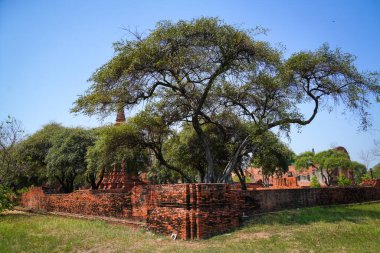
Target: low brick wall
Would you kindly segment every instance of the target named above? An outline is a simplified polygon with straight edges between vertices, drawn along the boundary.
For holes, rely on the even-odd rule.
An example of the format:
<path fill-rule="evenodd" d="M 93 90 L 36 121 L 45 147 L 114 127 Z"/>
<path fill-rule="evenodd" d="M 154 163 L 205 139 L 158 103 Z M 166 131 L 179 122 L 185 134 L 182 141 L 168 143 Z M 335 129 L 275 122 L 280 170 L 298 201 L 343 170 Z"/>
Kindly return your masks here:
<path fill-rule="evenodd" d="M 239 209 L 241 216 L 250 215 L 256 213 L 274 211 L 278 210 L 312 206 L 355 203 L 365 202 L 369 201 L 380 200 L 380 187 L 347 187 L 325 188 L 312 188 L 290 189 L 263 189 L 255 191 L 235 191 L 237 202 L 238 200 L 237 206 Z"/>
<path fill-rule="evenodd" d="M 380 200 L 380 180 L 373 180 L 364 184 L 367 186 L 340 188 L 270 189 L 266 189 L 242 191 L 229 184 L 187 184 L 165 185 L 137 185 L 129 192 L 118 192 L 83 190 L 67 194 L 45 194 L 41 188 L 33 188 L 21 197 L 21 206 L 48 211 L 55 211 L 80 214 L 135 219 L 146 222 L 148 228 L 153 231 L 165 234 L 174 234 L 183 239 L 202 239 L 226 232 L 240 226 L 241 217 L 263 212 L 292 208 L 309 206 L 354 203 L 376 200 Z"/>
<path fill-rule="evenodd" d="M 72 213 L 78 213 L 86 215 L 105 216 L 115 217 L 119 218 L 126 217 L 130 216 L 131 212 L 131 202 L 130 195 L 125 193 L 104 193 L 95 191 L 87 190 L 83 190 L 72 193 L 63 195 L 61 194 L 49 194 L 47 198 L 47 210 L 52 211 Z"/>
<path fill-rule="evenodd" d="M 132 208 L 130 194 L 119 192 L 105 192 L 89 190 L 80 190 L 67 194 L 45 194 L 41 188 L 33 188 L 21 197 L 21 205 L 29 208 L 42 210 L 50 212 L 61 212 L 74 213 L 86 215 L 118 217 L 118 218 L 125 217 L 130 217 Z"/>

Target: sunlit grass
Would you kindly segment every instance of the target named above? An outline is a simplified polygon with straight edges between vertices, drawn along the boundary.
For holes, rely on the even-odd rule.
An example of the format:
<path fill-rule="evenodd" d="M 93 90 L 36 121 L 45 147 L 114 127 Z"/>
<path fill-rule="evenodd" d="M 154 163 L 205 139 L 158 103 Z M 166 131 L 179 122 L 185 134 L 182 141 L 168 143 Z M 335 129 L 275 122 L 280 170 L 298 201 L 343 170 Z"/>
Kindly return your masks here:
<path fill-rule="evenodd" d="M 380 203 L 372 204 L 345 206 L 323 207 L 306 208 L 256 216 L 245 223 L 243 227 L 227 234 L 216 236 L 207 240 L 195 241 L 173 241 L 167 237 L 153 234 L 142 229 L 136 229 L 124 226 L 108 224 L 102 221 L 93 221 L 51 216 L 17 213 L 0 214 L 0 252 L 122 252 L 251 252 L 380 252 Z"/>

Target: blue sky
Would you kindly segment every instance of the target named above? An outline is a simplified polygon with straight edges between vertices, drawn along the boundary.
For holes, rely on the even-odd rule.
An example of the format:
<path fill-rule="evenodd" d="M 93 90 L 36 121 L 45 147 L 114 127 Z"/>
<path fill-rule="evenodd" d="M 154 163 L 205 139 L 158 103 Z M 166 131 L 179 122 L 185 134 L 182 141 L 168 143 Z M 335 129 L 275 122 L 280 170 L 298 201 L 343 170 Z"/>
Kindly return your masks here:
<path fill-rule="evenodd" d="M 259 37 L 276 45 L 282 44 L 286 47 L 285 56 L 301 50 L 314 50 L 327 41 L 331 47 L 338 47 L 357 56 L 357 65 L 359 69 L 373 71 L 380 70 L 380 1 L 306 1 L 241 1 L 237 0 L 231 1 L 196 0 L 188 1 L 142 1 L 99 1 L 95 0 L 35 1 L 0 0 L 0 120 L 4 120 L 9 114 L 20 120 L 28 133 L 33 133 L 47 123 L 54 121 L 69 126 L 95 127 L 102 123 L 96 118 L 72 115 L 69 111 L 78 95 L 83 93 L 89 85 L 86 81 L 94 71 L 113 56 L 112 43 L 126 36 L 125 27 L 147 33 L 154 28 L 156 21 L 168 19 L 174 21 L 181 19 L 187 20 L 199 17 L 218 17 L 228 23 L 247 28 L 261 26 L 269 29 L 267 36 Z M 358 132 L 356 119 L 348 115 L 343 115 L 338 111 L 320 113 L 312 123 L 301 130 L 293 129 L 289 146 L 297 153 L 313 148 L 317 151 L 328 149 L 333 145 L 341 145 L 347 148 L 353 160 L 360 160 L 359 154 L 361 150 L 372 149 L 373 139 L 380 139 L 380 103 L 374 103 L 370 111 L 373 119 L 373 128 L 367 132 Z M 114 115 L 109 120 L 114 121 Z M 373 161 L 372 165 L 380 161 Z"/>

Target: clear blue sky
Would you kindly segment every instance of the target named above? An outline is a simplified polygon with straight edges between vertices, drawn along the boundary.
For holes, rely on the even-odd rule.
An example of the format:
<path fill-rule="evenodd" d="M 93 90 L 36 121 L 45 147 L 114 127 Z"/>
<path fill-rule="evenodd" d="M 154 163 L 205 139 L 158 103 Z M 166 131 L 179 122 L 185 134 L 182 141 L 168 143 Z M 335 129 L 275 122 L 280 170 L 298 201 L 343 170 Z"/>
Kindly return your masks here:
<path fill-rule="evenodd" d="M 148 33 L 149 29 L 153 29 L 157 21 L 167 19 L 175 21 L 179 19 L 189 19 L 206 16 L 218 17 L 229 23 L 248 28 L 252 28 L 258 25 L 270 29 L 268 35 L 261 38 L 276 45 L 280 43 L 286 46 L 286 55 L 302 50 L 315 49 L 325 42 L 357 56 L 357 65 L 361 70 L 380 71 L 380 1 L 306 1 L 271 1 L 267 0 L 257 1 L 208 1 L 204 0 L 180 1 L 142 1 L 99 1 L 93 0 L 37 1 L 0 0 L 0 120 L 4 120 L 8 114 L 21 120 L 27 132 L 32 133 L 51 121 L 59 122 L 66 126 L 76 126 L 93 127 L 102 124 L 98 119 L 72 115 L 69 111 L 78 95 L 83 93 L 89 85 L 86 81 L 94 71 L 113 56 L 112 43 L 126 36 L 126 32 L 121 28 L 127 27 Z M 311 125 L 304 127 L 299 134 L 296 129 L 292 132 L 290 147 L 297 153 L 313 148 L 317 151 L 327 149 L 334 145 L 341 145 L 347 148 L 353 159 L 360 160 L 359 151 L 371 149 L 373 138 L 380 139 L 380 104 L 374 103 L 370 112 L 373 118 L 373 129 L 364 133 L 357 132 L 357 121 L 348 115 L 344 116 L 337 112 L 319 114 Z M 113 115 L 110 120 L 115 120 Z"/>

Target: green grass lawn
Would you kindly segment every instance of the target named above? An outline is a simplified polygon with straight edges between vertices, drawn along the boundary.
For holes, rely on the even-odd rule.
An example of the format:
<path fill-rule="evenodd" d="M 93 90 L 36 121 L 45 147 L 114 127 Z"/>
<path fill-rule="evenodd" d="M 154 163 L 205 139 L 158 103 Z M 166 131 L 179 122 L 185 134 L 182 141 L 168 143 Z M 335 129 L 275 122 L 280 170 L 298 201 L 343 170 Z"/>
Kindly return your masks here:
<path fill-rule="evenodd" d="M 0 214 L 0 252 L 123 252 L 264 252 L 380 252 L 380 203 L 360 205 L 306 208 L 297 210 L 285 211 L 257 216 L 246 222 L 243 227 L 227 234 L 216 236 L 207 240 L 195 241 L 173 241 L 166 237 L 142 230 L 119 225 L 114 225 L 99 221 L 93 221 L 16 212 Z"/>

